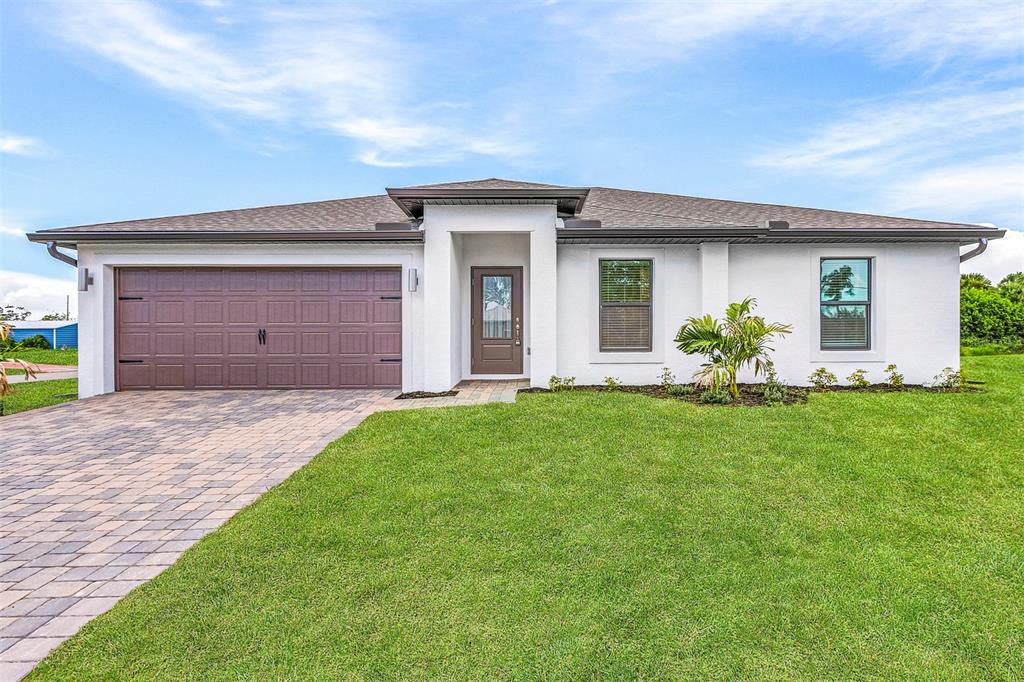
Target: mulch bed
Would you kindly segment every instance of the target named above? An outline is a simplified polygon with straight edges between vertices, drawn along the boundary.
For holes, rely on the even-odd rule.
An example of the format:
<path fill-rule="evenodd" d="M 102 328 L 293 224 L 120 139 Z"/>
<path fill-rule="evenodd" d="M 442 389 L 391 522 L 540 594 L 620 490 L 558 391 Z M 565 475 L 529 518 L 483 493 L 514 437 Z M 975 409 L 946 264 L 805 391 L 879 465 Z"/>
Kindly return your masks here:
<path fill-rule="evenodd" d="M 450 391 L 438 392 L 434 392 L 418 391 L 402 393 L 395 398 L 396 400 L 415 399 L 421 399 L 443 397 L 449 397 L 457 395 L 460 392 L 456 390 L 448 390 Z"/>
<path fill-rule="evenodd" d="M 701 402 L 700 397 L 703 389 L 698 388 L 689 394 L 679 395 L 670 394 L 665 387 L 658 385 L 623 385 L 612 390 L 604 385 L 580 385 L 562 391 L 608 392 L 614 391 L 645 395 L 660 399 L 677 400 L 694 404 L 729 407 L 743 406 L 747 407 L 766 406 L 762 396 L 763 384 L 738 384 L 740 396 L 730 403 L 722 404 Z M 822 389 L 789 386 L 786 399 L 782 403 L 786 405 L 806 403 L 809 393 L 847 392 L 864 393 L 888 393 L 914 391 L 937 392 L 968 392 L 981 390 L 972 385 L 962 389 L 950 389 L 917 385 L 905 385 L 901 388 L 895 388 L 883 383 L 861 388 L 849 386 L 838 386 Z M 534 387 L 519 390 L 520 393 L 550 393 L 550 389 Z M 971 384 L 977 384 L 982 382 L 967 382 Z"/>

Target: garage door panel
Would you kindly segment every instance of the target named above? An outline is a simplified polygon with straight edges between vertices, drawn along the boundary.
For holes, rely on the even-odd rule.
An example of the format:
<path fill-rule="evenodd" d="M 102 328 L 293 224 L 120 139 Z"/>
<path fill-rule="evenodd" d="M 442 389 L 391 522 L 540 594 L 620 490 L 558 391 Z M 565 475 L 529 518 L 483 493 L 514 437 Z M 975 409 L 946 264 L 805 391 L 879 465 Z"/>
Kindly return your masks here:
<path fill-rule="evenodd" d="M 235 324 L 247 324 L 255 326 L 258 326 L 258 303 L 253 301 L 228 300 L 227 307 L 228 322 Z"/>
<path fill-rule="evenodd" d="M 276 301 L 272 300 L 267 302 L 267 324 L 288 324 L 295 323 L 298 319 L 297 309 L 299 304 L 295 301 Z"/>
<path fill-rule="evenodd" d="M 185 274 L 184 270 L 174 269 L 163 269 L 158 271 L 155 280 L 156 284 L 155 289 L 158 292 L 182 292 L 185 288 Z"/>
<path fill-rule="evenodd" d="M 193 283 L 194 290 L 198 292 L 211 292 L 222 293 L 224 289 L 223 271 L 218 269 L 203 269 L 192 271 Z"/>
<path fill-rule="evenodd" d="M 119 390 L 167 388 L 260 388 L 394 387 L 401 385 L 401 270 L 370 268 L 343 269 L 315 268 L 126 268 L 117 270 L 117 359 L 129 361 L 116 367 Z M 265 328 L 265 338 L 257 333 Z"/>
<path fill-rule="evenodd" d="M 222 355 L 224 352 L 224 334 L 221 332 L 196 332 L 193 336 L 194 350 L 194 354 L 198 356 L 209 355 Z"/>
<path fill-rule="evenodd" d="M 379 323 L 393 323 L 400 321 L 401 311 L 401 300 L 378 300 L 373 302 L 373 321 Z"/>
<path fill-rule="evenodd" d="M 339 322 L 346 323 L 364 323 L 368 321 L 369 301 L 341 301 L 339 304 Z"/>
<path fill-rule="evenodd" d="M 389 332 L 374 332 L 372 337 L 373 339 L 373 353 L 376 355 L 396 355 L 401 353 L 401 341 L 400 332 L 395 331 Z"/>
<path fill-rule="evenodd" d="M 339 387 L 365 387 L 370 385 L 370 375 L 367 364 L 339 364 Z"/>
<path fill-rule="evenodd" d="M 194 368 L 194 379 L 196 388 L 222 388 L 226 387 L 224 379 L 225 375 L 224 366 L 220 364 L 196 364 Z"/>
<path fill-rule="evenodd" d="M 119 337 L 119 346 L 123 355 L 151 355 L 150 341 L 151 335 L 147 332 L 122 332 Z"/>
<path fill-rule="evenodd" d="M 162 388 L 166 389 L 179 388 L 185 384 L 185 366 L 182 364 L 164 364 L 162 363 L 155 366 L 154 371 L 155 388 L 161 389 Z"/>
<path fill-rule="evenodd" d="M 227 289 L 231 293 L 238 292 L 249 292 L 256 293 L 257 289 L 257 271 L 253 270 L 226 270 L 226 276 L 228 284 Z"/>
<path fill-rule="evenodd" d="M 291 356 L 297 354 L 298 345 L 297 341 L 298 333 L 293 331 L 283 331 L 275 329 L 269 329 L 267 334 L 266 343 L 266 350 L 269 355 L 286 355 Z"/>
<path fill-rule="evenodd" d="M 380 363 L 371 366 L 373 370 L 373 386 L 380 387 L 394 386 L 401 384 L 401 368 L 400 363 Z"/>
<path fill-rule="evenodd" d="M 184 332 L 166 332 L 154 334 L 154 354 L 161 356 L 169 356 L 167 355 L 182 356 L 185 354 L 185 336 Z"/>
<path fill-rule="evenodd" d="M 301 306 L 300 321 L 303 323 L 328 323 L 330 320 L 330 306 L 329 301 L 325 300 L 301 301 Z"/>
<path fill-rule="evenodd" d="M 215 301 L 199 300 L 192 303 L 193 321 L 196 324 L 223 324 L 224 320 L 224 301 Z"/>

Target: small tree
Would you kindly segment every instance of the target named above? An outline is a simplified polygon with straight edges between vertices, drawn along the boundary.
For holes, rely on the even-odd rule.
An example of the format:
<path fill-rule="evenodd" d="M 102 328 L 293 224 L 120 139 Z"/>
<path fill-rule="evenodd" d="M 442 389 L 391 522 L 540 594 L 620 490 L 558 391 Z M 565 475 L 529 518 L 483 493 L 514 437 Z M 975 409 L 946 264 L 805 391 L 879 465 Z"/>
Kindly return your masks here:
<path fill-rule="evenodd" d="M 694 375 L 697 384 L 719 389 L 725 383 L 734 399 L 739 395 L 737 380 L 738 371 L 752 365 L 755 376 L 765 372 L 770 361 L 768 354 L 774 350 L 769 344 L 777 337 L 790 333 L 792 326 L 779 323 L 767 323 L 762 317 L 751 314 L 757 299 L 747 298 L 740 302 L 728 304 L 724 320 L 716 320 L 709 315 L 688 318 L 680 329 L 675 339 L 678 348 L 686 354 L 704 356 L 708 359 Z"/>
<path fill-rule="evenodd" d="M 46 321 L 68 321 L 71 319 L 67 313 L 49 313 L 42 316 L 41 320 Z"/>

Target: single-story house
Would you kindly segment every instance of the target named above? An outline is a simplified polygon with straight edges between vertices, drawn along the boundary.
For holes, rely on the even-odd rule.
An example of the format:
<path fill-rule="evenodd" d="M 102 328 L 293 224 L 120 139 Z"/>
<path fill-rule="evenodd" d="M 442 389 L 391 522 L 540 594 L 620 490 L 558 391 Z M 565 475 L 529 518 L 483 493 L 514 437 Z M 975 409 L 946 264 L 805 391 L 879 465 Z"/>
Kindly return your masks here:
<path fill-rule="evenodd" d="M 21 341 L 36 335 L 42 336 L 50 343 L 51 347 L 56 349 L 65 348 L 78 348 L 78 323 L 74 321 L 58 321 L 22 320 L 5 322 L 12 327 L 11 338 L 15 341 Z"/>
<path fill-rule="evenodd" d="M 655 383 L 664 366 L 686 381 L 701 361 L 677 351 L 672 339 L 687 316 L 722 315 L 728 303 L 750 296 L 767 320 L 791 324 L 794 332 L 777 342 L 774 359 L 781 378 L 800 385 L 816 367 L 827 367 L 842 377 L 861 367 L 877 380 L 886 364 L 896 363 L 908 382 L 926 382 L 945 367 L 958 367 L 958 264 L 1005 233 L 992 227 L 599 187 L 578 187 L 490 179 L 387 189 L 382 195 L 41 230 L 28 236 L 79 269 L 80 391 L 82 397 L 119 390 L 168 389 L 384 387 L 442 392 L 464 379 L 527 378 L 533 386 L 546 386 L 551 375 L 575 376 L 577 383 L 598 383 L 610 375 L 625 383 Z M 76 259 L 59 248 L 77 248 Z"/>

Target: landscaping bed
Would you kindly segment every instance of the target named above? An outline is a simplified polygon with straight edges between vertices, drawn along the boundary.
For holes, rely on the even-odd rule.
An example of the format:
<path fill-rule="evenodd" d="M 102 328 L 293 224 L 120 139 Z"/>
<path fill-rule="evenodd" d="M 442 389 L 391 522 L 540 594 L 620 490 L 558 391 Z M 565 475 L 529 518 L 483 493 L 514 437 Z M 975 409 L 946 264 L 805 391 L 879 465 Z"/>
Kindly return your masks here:
<path fill-rule="evenodd" d="M 447 391 L 439 392 L 415 391 L 402 393 L 395 398 L 396 400 L 417 399 L 422 399 L 444 397 L 449 397 L 457 395 L 460 392 L 456 390 L 449 390 Z"/>

